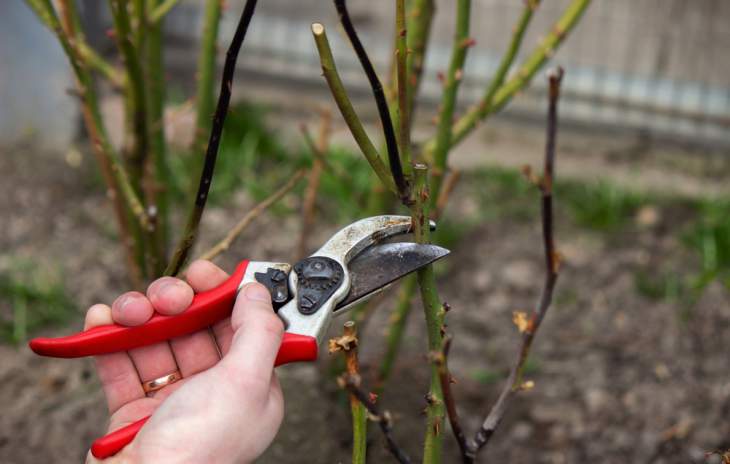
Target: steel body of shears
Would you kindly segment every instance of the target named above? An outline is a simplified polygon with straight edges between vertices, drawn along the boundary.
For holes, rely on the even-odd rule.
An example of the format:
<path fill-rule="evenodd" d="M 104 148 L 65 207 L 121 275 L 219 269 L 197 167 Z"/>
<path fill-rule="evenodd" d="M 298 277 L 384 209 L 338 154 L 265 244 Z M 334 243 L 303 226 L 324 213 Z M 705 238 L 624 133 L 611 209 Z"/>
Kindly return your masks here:
<path fill-rule="evenodd" d="M 228 280 L 214 289 L 195 295 L 192 304 L 182 314 L 175 316 L 156 315 L 144 324 L 132 327 L 113 325 L 100 326 L 77 334 L 58 338 L 36 338 L 30 342 L 31 349 L 39 355 L 68 358 L 107 354 L 148 345 L 201 330 L 230 315 L 238 292 L 245 284 L 257 281 L 268 287 L 278 314 L 285 323 L 286 329 L 276 360 L 275 365 L 318 359 L 318 347 L 322 342 L 334 314 L 339 314 L 385 288 L 394 281 L 448 254 L 448 250 L 435 246 L 410 243 L 383 243 L 387 238 L 411 232 L 411 218 L 403 216 L 376 216 L 358 221 L 338 231 L 315 253 L 292 266 L 285 263 L 242 261 Z M 113 455 L 131 441 L 146 421 L 147 417 L 96 440 L 92 446 L 92 454 L 100 459 Z"/>

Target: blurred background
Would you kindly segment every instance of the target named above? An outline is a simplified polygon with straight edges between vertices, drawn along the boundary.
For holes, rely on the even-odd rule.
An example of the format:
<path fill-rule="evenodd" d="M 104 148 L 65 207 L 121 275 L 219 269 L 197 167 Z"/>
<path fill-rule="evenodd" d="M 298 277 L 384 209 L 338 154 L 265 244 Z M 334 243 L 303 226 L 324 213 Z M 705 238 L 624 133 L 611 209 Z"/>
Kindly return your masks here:
<path fill-rule="evenodd" d="M 495 462 L 695 463 L 721 461 L 705 453 L 730 448 L 730 379 L 727 350 L 730 333 L 730 99 L 730 3 L 722 0 L 596 0 L 552 60 L 566 69 L 560 108 L 556 197 L 558 244 L 565 261 L 555 300 L 527 365 L 536 389 L 519 395 L 483 459 Z M 86 307 L 97 301 L 109 302 L 127 288 L 118 239 L 84 129 L 71 71 L 59 44 L 22 1 L 0 3 L 0 405 L 0 462 L 81 461 L 91 440 L 102 432 L 106 415 L 91 362 L 34 358 L 24 344 L 30 335 L 65 333 L 81 324 Z M 454 252 L 438 269 L 442 296 L 452 305 L 447 328 L 454 336 L 451 365 L 465 428 L 474 431 L 498 394 L 515 355 L 518 339 L 511 312 L 530 309 L 539 294 L 543 273 L 538 194 L 519 172 L 523 164 L 539 167 L 544 149 L 545 81 L 542 73 L 504 109 L 454 150 L 449 164 L 463 172 L 442 222 L 440 240 Z M 339 71 L 373 137 L 377 134 L 377 115 L 365 77 L 338 24 L 331 1 L 261 1 L 239 58 L 230 116 L 198 252 L 220 239 L 250 207 L 273 191 L 308 156 L 298 128 L 304 123 L 315 131 L 322 111 L 333 111 L 333 137 L 317 203 L 317 220 L 306 241 L 313 248 L 339 226 L 363 215 L 369 201 L 370 172 L 335 108 L 323 77 L 309 27 L 314 20 L 327 25 Z M 280 369 L 288 407 L 285 425 L 263 462 L 347 462 L 351 425 L 325 358 L 316 366 L 290 366 Z M 166 17 L 164 37 L 168 105 L 164 118 L 171 147 L 189 145 L 195 119 L 190 106 L 203 15 L 200 1 L 182 1 Z M 381 401 L 396 417 L 395 434 L 414 457 L 421 453 L 423 396 L 428 386 L 423 320 L 418 303 L 408 322 L 402 351 Z M 471 28 L 476 43 L 467 60 L 458 108 L 477 101 L 497 67 L 523 5 L 515 0 L 474 0 Z M 229 271 L 241 258 L 295 260 L 300 226 L 301 188 L 263 215 L 218 262 Z M 454 19 L 450 0 L 439 0 L 414 130 L 416 141 L 432 135 L 442 88 L 438 76 L 448 68 Z M 351 0 L 350 11 L 379 72 L 385 76 L 392 51 L 393 7 L 385 0 Z M 88 42 L 103 56 L 119 60 L 108 32 L 112 20 L 104 2 L 83 0 L 79 3 Z M 379 365 L 383 352 L 377 341 L 387 326 L 395 295 L 387 295 L 367 322 L 361 354 L 365 373 Z M 570 2 L 565 0 L 543 0 L 526 36 L 519 64 Z M 114 144 L 123 144 L 122 96 L 103 86 L 101 106 Z M 244 2 L 227 0 L 221 22 L 219 66 Z M 372 434 L 372 463 L 389 459 L 376 432 Z M 187 203 L 183 186 L 173 208 L 182 219 Z M 449 435 L 445 462 L 458 461 Z M 172 169 L 184 169 L 185 162 L 172 160 Z"/>

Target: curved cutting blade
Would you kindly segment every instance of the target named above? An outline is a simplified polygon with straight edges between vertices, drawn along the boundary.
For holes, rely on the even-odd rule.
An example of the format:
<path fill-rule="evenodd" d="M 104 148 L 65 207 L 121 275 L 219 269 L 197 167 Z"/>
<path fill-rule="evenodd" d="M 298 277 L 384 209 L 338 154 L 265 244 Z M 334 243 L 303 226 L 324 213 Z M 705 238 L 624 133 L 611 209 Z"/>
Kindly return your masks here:
<path fill-rule="evenodd" d="M 339 314 L 385 289 L 395 281 L 449 254 L 450 250 L 434 245 L 427 245 L 405 242 L 399 243 L 388 243 L 372 245 L 354 258 L 347 266 L 351 276 L 351 288 L 345 299 L 338 304 L 334 311 L 335 315 Z"/>

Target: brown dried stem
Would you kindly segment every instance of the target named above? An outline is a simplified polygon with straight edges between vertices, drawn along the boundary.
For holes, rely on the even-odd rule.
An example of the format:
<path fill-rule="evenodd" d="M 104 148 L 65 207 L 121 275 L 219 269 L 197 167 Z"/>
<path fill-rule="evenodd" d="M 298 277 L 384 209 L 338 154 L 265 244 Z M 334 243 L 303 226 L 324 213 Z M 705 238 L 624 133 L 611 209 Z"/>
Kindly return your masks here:
<path fill-rule="evenodd" d="M 228 249 L 240 234 L 257 218 L 272 205 L 278 201 L 286 194 L 294 188 L 307 171 L 303 168 L 294 173 L 286 183 L 275 192 L 254 207 L 233 227 L 223 239 L 207 251 L 202 254 L 198 259 L 212 260 L 220 254 Z"/>
<path fill-rule="evenodd" d="M 357 331 L 356 325 L 354 321 L 348 321 L 343 325 L 344 332 L 343 336 L 329 340 L 329 353 L 343 351 L 346 364 L 346 372 L 349 377 L 356 378 L 360 378 L 357 348 L 358 344 Z M 353 441 L 352 464 L 365 464 L 366 460 L 367 442 L 367 417 L 364 405 L 360 402 L 356 396 L 351 393 L 349 393 L 353 427 Z"/>
<path fill-rule="evenodd" d="M 460 423 L 455 400 L 451 387 L 454 382 L 452 377 L 448 369 L 447 361 L 452 339 L 449 335 L 444 337 L 441 351 L 434 354 L 434 361 L 437 367 L 448 418 L 455 438 L 460 449 L 462 456 L 467 456 L 470 448 Z M 464 462 L 469 462 L 465 458 Z"/>
<path fill-rule="evenodd" d="M 513 395 L 523 389 L 522 374 L 535 336 L 551 304 L 553 292 L 558 277 L 559 265 L 559 259 L 555 248 L 553 232 L 553 220 L 552 189 L 554 173 L 556 131 L 557 131 L 557 107 L 560 85 L 563 74 L 562 68 L 549 72 L 549 105 L 547 127 L 547 136 L 543 178 L 539 185 L 541 193 L 542 209 L 542 227 L 546 269 L 545 281 L 540 298 L 523 332 L 521 345 L 516 362 L 511 371 L 507 382 L 496 402 L 476 434 L 470 452 L 467 456 L 473 460 L 478 451 L 486 446 L 505 414 L 509 401 Z"/>
<path fill-rule="evenodd" d="M 371 399 L 369 394 L 364 391 L 360 388 L 361 380 L 360 376 L 354 376 L 345 374 L 338 378 L 338 382 L 342 388 L 347 389 L 349 393 L 356 397 L 361 404 L 366 408 L 370 416 L 370 419 L 378 423 L 381 430 L 386 440 L 387 448 L 392 455 L 402 464 L 408 464 L 411 462 L 409 457 L 395 441 L 392 435 L 392 419 L 390 414 L 387 410 L 382 412 L 377 404 Z"/>
<path fill-rule="evenodd" d="M 113 206 L 120 233 L 120 237 L 127 253 L 127 260 L 133 286 L 139 288 L 142 284 L 142 268 L 136 260 L 127 212 L 127 207 L 135 214 L 139 213 L 140 203 L 129 183 L 126 173 L 109 140 L 102 119 L 92 76 L 76 46 L 76 39 L 78 32 L 75 27 L 76 22 L 72 17 L 74 3 L 62 1 L 63 25 L 49 0 L 25 0 L 29 7 L 33 10 L 44 25 L 55 34 L 68 58 L 76 79 L 78 92 L 82 103 L 81 108 L 85 126 L 88 132 L 94 154 L 100 167 L 107 189 L 106 194 Z"/>

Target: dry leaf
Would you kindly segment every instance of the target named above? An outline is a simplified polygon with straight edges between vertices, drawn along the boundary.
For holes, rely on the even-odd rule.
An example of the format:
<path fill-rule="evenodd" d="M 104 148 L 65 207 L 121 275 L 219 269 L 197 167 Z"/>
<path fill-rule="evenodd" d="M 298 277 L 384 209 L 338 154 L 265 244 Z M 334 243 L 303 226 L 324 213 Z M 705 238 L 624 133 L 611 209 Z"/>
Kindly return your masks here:
<path fill-rule="evenodd" d="M 513 311 L 513 322 L 517 327 L 520 333 L 523 333 L 527 331 L 530 324 L 528 319 L 526 313 L 521 311 Z"/>

